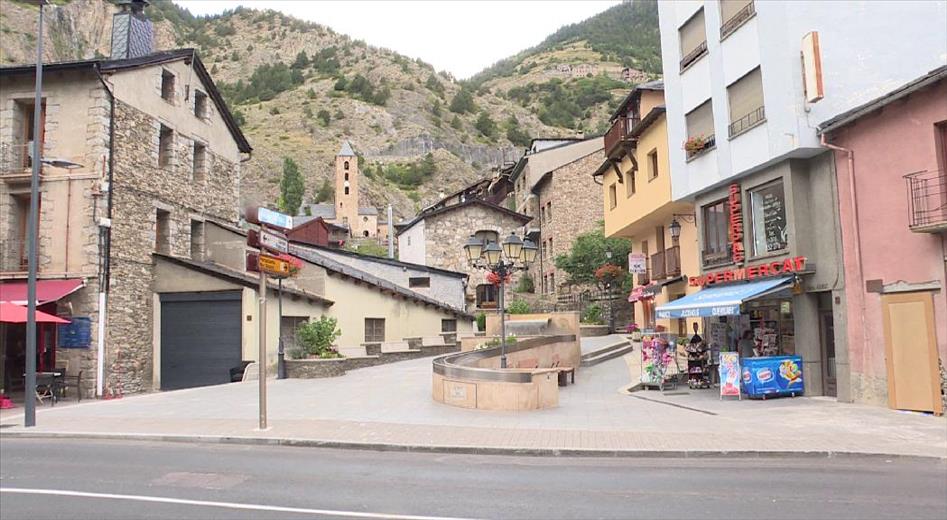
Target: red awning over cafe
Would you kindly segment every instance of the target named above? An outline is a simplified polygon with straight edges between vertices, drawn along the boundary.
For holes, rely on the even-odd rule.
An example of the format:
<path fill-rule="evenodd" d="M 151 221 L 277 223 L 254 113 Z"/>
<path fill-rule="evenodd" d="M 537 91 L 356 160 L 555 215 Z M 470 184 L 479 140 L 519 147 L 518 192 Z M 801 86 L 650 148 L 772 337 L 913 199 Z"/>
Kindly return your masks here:
<path fill-rule="evenodd" d="M 41 305 L 58 300 L 84 287 L 84 281 L 80 279 L 62 279 L 60 280 L 38 280 L 36 286 L 37 305 Z M 22 306 L 27 304 L 27 281 L 0 282 L 0 301 Z"/>
<path fill-rule="evenodd" d="M 0 323 L 25 323 L 27 320 L 27 308 L 16 304 L 5 302 L 0 302 Z M 37 323 L 50 323 L 65 324 L 70 323 L 70 321 L 51 314 L 36 310 L 35 318 Z"/>

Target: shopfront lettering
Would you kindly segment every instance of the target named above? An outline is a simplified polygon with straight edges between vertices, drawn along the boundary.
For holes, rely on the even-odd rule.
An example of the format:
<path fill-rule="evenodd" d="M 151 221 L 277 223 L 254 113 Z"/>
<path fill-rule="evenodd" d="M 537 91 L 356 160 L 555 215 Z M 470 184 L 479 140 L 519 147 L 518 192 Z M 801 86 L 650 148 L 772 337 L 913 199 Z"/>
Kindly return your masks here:
<path fill-rule="evenodd" d="M 710 273 L 690 278 L 689 286 L 700 287 L 726 282 L 770 277 L 802 272 L 805 268 L 806 258 L 801 256 L 778 261 L 724 271 Z"/>
<path fill-rule="evenodd" d="M 731 256 L 734 263 L 742 263 L 745 258 L 743 242 L 744 235 L 742 211 L 741 190 L 739 184 L 734 183 L 729 186 L 729 222 L 730 226 L 729 233 L 729 239 L 731 246 Z"/>

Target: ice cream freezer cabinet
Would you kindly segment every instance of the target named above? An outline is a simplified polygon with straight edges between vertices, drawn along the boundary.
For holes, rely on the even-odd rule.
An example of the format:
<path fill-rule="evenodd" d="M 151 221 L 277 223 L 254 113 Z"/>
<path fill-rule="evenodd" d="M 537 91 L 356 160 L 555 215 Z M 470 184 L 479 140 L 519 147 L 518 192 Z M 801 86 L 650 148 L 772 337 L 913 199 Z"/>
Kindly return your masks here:
<path fill-rule="evenodd" d="M 804 389 L 803 370 L 802 372 L 803 362 L 801 356 L 771 356 L 765 357 L 744 358 L 740 359 L 742 367 L 742 383 L 743 391 L 748 397 L 765 399 L 770 397 L 803 395 Z"/>

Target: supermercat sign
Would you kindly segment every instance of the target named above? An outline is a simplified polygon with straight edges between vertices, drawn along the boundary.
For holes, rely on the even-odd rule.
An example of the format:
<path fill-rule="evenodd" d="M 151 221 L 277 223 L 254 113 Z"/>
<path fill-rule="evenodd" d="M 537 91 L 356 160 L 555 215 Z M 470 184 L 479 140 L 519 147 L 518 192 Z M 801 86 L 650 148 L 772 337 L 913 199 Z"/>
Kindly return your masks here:
<path fill-rule="evenodd" d="M 799 256 L 793 258 L 734 269 L 716 272 L 689 278 L 689 286 L 700 287 L 734 281 L 751 280 L 797 273 L 804 271 L 806 263 L 806 257 Z"/>

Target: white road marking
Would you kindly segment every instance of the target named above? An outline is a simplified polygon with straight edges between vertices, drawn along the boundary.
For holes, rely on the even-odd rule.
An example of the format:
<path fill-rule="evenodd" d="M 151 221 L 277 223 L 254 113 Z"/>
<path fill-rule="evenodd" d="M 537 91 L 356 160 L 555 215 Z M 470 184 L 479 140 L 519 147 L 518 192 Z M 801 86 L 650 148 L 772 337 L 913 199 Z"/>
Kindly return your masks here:
<path fill-rule="evenodd" d="M 0 493 L 6 493 L 32 495 L 47 495 L 103 499 L 137 501 L 199 506 L 243 510 L 267 511 L 341 517 L 404 520 L 471 520 L 460 518 L 394 514 L 302 508 L 225 502 L 196 500 L 151 496 L 99 493 L 64 490 L 25 488 L 14 488 L 0 487 Z"/>

